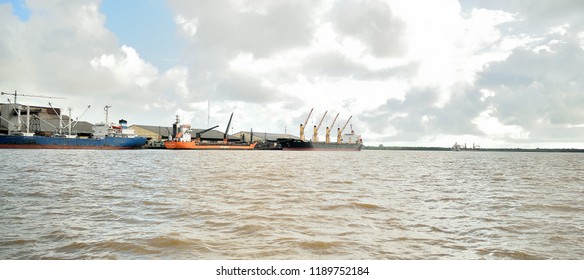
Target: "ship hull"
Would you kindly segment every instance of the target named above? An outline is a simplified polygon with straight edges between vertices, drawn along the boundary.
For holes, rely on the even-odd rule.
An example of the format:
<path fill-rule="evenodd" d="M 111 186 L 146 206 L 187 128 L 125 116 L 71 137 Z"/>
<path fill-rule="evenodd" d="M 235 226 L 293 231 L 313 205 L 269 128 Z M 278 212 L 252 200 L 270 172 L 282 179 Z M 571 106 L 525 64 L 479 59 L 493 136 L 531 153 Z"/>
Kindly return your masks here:
<path fill-rule="evenodd" d="M 4 135 L 0 135 L 0 148 L 15 149 L 101 149 L 106 150 L 129 149 L 136 149 L 141 148 L 146 144 L 147 139 L 143 137 L 107 137 L 102 139 L 84 138 L 65 138 L 57 137 L 35 136 Z"/>
<path fill-rule="evenodd" d="M 286 139 L 279 142 L 281 146 L 283 151 L 359 151 L 362 149 L 363 145 L 359 143 L 337 143 L 311 142 L 303 141 L 295 139 Z"/>
<path fill-rule="evenodd" d="M 242 144 L 220 143 L 195 143 L 194 141 L 184 142 L 172 141 L 163 142 L 166 149 L 185 150 L 254 150 L 256 143 L 248 144 Z"/>

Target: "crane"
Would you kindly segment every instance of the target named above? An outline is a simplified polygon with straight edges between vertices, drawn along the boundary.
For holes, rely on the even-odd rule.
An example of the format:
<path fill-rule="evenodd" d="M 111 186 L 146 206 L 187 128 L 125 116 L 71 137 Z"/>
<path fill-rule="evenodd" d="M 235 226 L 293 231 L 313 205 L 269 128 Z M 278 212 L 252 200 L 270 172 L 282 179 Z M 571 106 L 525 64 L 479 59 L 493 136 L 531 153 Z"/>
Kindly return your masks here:
<path fill-rule="evenodd" d="M 305 121 L 304 124 L 300 124 L 300 140 L 303 141 L 305 140 L 304 134 L 304 130 L 310 117 L 312 113 L 314 108 L 312 108 L 309 113 L 308 116 Z"/>
<path fill-rule="evenodd" d="M 338 129 L 337 134 L 337 143 L 340 144 L 342 140 L 341 136 L 342 134 L 342 133 L 351 119 L 352 117 L 351 115 L 348 120 L 346 122 L 343 127 Z"/>
<path fill-rule="evenodd" d="M 339 115 L 339 113 L 338 112 L 330 126 L 326 128 L 326 143 L 330 143 L 330 130 L 333 128 L 336 121 Z"/>
<path fill-rule="evenodd" d="M 325 111 L 325 112 L 318 125 L 319 126 L 314 126 L 313 138 L 313 142 L 317 142 L 318 140 L 318 130 L 319 130 L 326 115 L 328 111 Z"/>
<path fill-rule="evenodd" d="M 232 112 L 227 126 L 225 131 L 224 136 L 223 143 L 227 143 L 228 142 L 227 135 L 232 119 L 233 115 L 233 112 Z"/>
<path fill-rule="evenodd" d="M 20 94 L 20 96 L 34 97 L 39 98 L 60 99 L 67 99 L 64 97 L 58 97 L 39 95 L 34 95 Z M 14 102 L 16 105 L 17 101 L 17 98 L 19 94 L 18 93 L 16 89 L 14 92 L 15 93 L 0 92 L 1 95 L 13 95 L 14 97 Z"/>
<path fill-rule="evenodd" d="M 220 126 L 218 125 L 215 126 L 201 131 L 195 133 L 195 142 L 198 143 L 200 142 L 200 139 L 202 134 L 212 130 Z"/>

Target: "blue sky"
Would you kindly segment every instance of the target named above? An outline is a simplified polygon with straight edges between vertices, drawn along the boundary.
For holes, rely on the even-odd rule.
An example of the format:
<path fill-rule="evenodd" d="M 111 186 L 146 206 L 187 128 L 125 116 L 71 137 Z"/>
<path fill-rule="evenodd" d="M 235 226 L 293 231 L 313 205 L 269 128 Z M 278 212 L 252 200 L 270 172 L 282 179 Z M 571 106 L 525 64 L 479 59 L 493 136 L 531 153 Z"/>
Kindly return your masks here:
<path fill-rule="evenodd" d="M 166 71 L 177 63 L 186 44 L 185 40 L 179 35 L 174 21 L 172 12 L 169 7 L 166 1 L 158 0 L 103 0 L 99 10 L 106 16 L 106 27 L 117 35 L 121 44 L 132 46 L 137 50 L 144 59 L 154 64 L 162 71 Z"/>
<path fill-rule="evenodd" d="M 100 10 L 106 18 L 106 27 L 117 35 L 120 43 L 125 45 L 132 46 L 138 51 L 143 58 L 155 65 L 162 71 L 166 71 L 178 62 L 181 56 L 181 53 L 186 46 L 186 42 L 184 38 L 179 35 L 173 18 L 173 14 L 167 2 L 162 0 L 102 0 Z M 30 16 L 30 12 L 24 0 L 0 0 L 0 3 L 11 3 L 13 8 L 13 13 L 19 17 L 21 21 L 27 21 Z"/>
<path fill-rule="evenodd" d="M 93 105 L 84 117 L 91 122 L 102 121 L 103 105 L 112 105 L 111 114 L 138 124 L 170 125 L 177 114 L 195 127 L 205 128 L 210 116 L 210 125 L 225 124 L 234 111 L 234 131 L 246 130 L 296 133 L 312 107 L 315 111 L 308 125 L 317 124 L 326 110 L 325 126 L 339 112 L 339 124 L 352 116 L 351 123 L 367 145 L 450 146 L 455 142 L 492 147 L 584 147 L 584 79 L 580 73 L 584 61 L 584 0 L 543 1 L 501 0 L 486 1 L 476 0 L 405 1 L 397 0 L 264 0 L 180 0 L 152 1 L 79 0 L 75 1 L 50 0 L 0 1 L 0 90 L 67 97 L 60 107 L 84 108 L 89 104 Z M 37 103 L 42 101 L 18 97 L 23 102 Z"/>
<path fill-rule="evenodd" d="M 12 4 L 13 9 L 13 13 L 19 17 L 22 21 L 27 21 L 30 15 L 30 10 L 26 7 L 25 0 L 9 0 L 11 1 L 4 0 L 0 0 L 0 3 L 8 3 Z"/>

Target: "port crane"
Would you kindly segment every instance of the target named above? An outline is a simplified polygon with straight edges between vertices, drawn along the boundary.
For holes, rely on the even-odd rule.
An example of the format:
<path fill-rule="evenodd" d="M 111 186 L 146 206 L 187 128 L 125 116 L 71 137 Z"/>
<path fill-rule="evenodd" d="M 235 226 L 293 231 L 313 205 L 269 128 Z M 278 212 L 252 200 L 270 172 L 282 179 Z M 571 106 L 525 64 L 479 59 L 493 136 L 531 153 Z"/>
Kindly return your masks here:
<path fill-rule="evenodd" d="M 342 140 L 341 136 L 342 134 L 342 133 L 351 119 L 352 117 L 351 115 L 348 120 L 346 122 L 343 127 L 338 129 L 337 134 L 337 143 L 340 144 Z"/>
<path fill-rule="evenodd" d="M 20 94 L 20 96 L 33 97 L 40 98 L 59 99 L 67 99 L 64 97 L 58 97 L 39 95 L 34 95 Z M 13 95 L 14 97 L 14 104 L 17 104 L 17 98 L 19 95 L 16 89 L 14 92 L 15 93 L 0 92 L 1 95 Z"/>
<path fill-rule="evenodd" d="M 300 132 L 299 137 L 300 135 L 300 140 L 303 141 L 305 140 L 304 131 L 305 128 L 312 113 L 314 108 L 312 108 L 309 113 L 308 116 L 305 121 L 304 124 L 300 124 Z"/>
<path fill-rule="evenodd" d="M 334 125 L 339 115 L 339 113 L 338 112 L 334 119 L 329 128 L 328 126 L 326 129 L 325 139 L 326 137 L 326 143 L 330 143 L 330 131 Z"/>
<path fill-rule="evenodd" d="M 313 137 L 313 142 L 317 142 L 318 140 L 318 130 L 319 130 L 326 115 L 328 111 L 327 112 L 326 110 L 317 127 L 315 124 L 314 128 Z"/>

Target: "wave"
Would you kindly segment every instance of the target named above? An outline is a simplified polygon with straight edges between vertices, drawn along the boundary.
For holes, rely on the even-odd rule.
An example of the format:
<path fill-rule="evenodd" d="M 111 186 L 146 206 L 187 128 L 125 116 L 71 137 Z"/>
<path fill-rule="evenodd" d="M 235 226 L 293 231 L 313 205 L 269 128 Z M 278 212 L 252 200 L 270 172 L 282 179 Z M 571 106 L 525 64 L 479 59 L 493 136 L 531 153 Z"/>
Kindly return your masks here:
<path fill-rule="evenodd" d="M 312 250 L 327 250 L 335 248 L 338 248 L 343 246 L 343 242 L 337 242 L 317 241 L 301 241 L 297 244 L 302 248 Z"/>
<path fill-rule="evenodd" d="M 321 208 L 324 210 L 337 210 L 345 208 L 355 209 L 372 210 L 378 210 L 385 209 L 384 207 L 374 204 L 368 203 L 354 202 L 350 202 L 352 203 L 345 204 L 331 205 L 323 207 Z"/>

